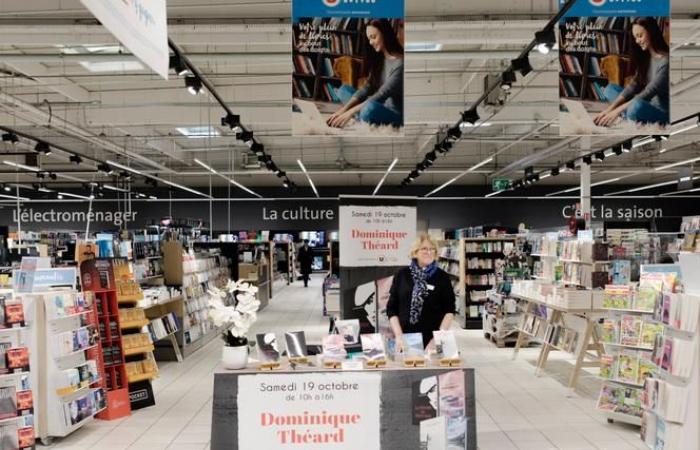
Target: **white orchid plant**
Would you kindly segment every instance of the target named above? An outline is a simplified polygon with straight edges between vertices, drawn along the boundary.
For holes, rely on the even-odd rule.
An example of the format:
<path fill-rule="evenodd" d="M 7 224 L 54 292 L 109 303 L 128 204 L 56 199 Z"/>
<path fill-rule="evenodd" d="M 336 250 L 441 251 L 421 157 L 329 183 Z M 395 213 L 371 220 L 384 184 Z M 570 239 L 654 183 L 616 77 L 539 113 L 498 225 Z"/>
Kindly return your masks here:
<path fill-rule="evenodd" d="M 257 312 L 260 306 L 260 302 L 257 298 L 258 288 L 249 283 L 231 280 L 221 289 L 214 287 L 209 289 L 209 317 L 217 327 L 225 327 L 222 337 L 228 346 L 240 346 L 247 345 L 247 334 L 251 327 L 257 319 Z"/>

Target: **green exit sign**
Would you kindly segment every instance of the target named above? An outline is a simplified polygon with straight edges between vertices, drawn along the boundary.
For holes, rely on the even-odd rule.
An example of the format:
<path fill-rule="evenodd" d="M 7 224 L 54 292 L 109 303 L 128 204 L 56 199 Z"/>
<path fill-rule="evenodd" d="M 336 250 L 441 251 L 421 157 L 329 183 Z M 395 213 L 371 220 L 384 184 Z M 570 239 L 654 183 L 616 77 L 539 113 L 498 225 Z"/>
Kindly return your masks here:
<path fill-rule="evenodd" d="M 492 188 L 494 192 L 501 191 L 506 189 L 510 186 L 511 180 L 509 179 L 505 179 L 497 178 L 492 180 Z"/>

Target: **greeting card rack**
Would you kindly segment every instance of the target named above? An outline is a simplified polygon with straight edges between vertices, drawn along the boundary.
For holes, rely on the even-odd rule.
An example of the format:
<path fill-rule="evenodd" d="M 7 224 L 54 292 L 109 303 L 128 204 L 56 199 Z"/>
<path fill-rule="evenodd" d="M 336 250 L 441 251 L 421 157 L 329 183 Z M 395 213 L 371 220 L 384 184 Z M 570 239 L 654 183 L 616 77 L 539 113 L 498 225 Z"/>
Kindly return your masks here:
<path fill-rule="evenodd" d="M 24 363 L 24 356 L 35 349 L 31 342 L 31 329 L 35 327 L 33 321 L 25 321 L 26 303 L 24 299 L 13 294 L 12 289 L 0 289 L 0 353 L 0 420 L 0 444 L 4 445 L 8 444 L 14 448 L 22 450 L 33 450 L 35 441 L 34 418 L 34 394 L 32 390 L 36 385 L 34 380 L 30 380 L 30 365 Z M 8 306 L 12 311 L 8 315 Z"/>

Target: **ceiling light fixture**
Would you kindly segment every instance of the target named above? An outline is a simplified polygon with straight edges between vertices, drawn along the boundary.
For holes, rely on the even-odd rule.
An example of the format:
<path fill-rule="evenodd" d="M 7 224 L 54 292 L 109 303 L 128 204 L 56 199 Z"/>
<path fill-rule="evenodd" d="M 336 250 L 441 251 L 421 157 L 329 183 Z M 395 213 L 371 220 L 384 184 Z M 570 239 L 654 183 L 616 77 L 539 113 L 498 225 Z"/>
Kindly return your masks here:
<path fill-rule="evenodd" d="M 462 115 L 462 122 L 466 124 L 474 125 L 475 124 L 479 121 L 480 117 L 477 111 L 476 107 L 470 109 L 463 112 Z"/>
<path fill-rule="evenodd" d="M 202 88 L 202 82 L 198 77 L 189 75 L 185 77 L 185 84 L 189 92 L 193 95 L 197 95 L 201 92 Z"/>
<path fill-rule="evenodd" d="M 62 192 L 58 192 L 58 195 L 64 197 L 69 197 L 81 199 L 86 200 L 90 200 L 94 198 L 93 194 L 88 197 L 89 196 L 85 196 L 77 194 Z"/>
<path fill-rule="evenodd" d="M 236 134 L 236 139 L 243 141 L 247 146 L 252 147 L 255 142 L 254 139 L 254 133 L 251 131 L 243 131 L 241 132 Z"/>
<path fill-rule="evenodd" d="M 12 132 L 10 132 L 2 134 L 2 141 L 5 142 L 9 142 L 13 144 L 19 142 L 19 138 L 16 134 Z"/>
<path fill-rule="evenodd" d="M 392 170 L 393 170 L 399 160 L 399 158 L 395 158 L 391 163 L 381 179 L 375 188 L 372 195 L 376 195 Z"/>
<path fill-rule="evenodd" d="M 42 153 L 47 156 L 52 154 L 52 152 L 50 147 L 47 143 L 43 142 L 37 142 L 37 143 L 34 149 L 37 153 Z"/>
<path fill-rule="evenodd" d="M 529 74 L 533 69 L 530 63 L 528 55 L 524 55 L 524 56 L 511 60 L 511 65 L 514 70 L 520 72 L 523 77 Z"/>
<path fill-rule="evenodd" d="M 147 174 L 141 172 L 137 170 L 113 161 L 107 159 L 106 163 L 114 167 L 131 172 L 137 175 L 143 176 L 152 179 L 157 179 L 154 176 Z M 186 191 L 204 197 L 211 198 L 211 196 L 198 191 L 164 179 L 159 180 L 166 184 Z"/>
<path fill-rule="evenodd" d="M 507 70 L 502 73 L 501 80 L 501 88 L 504 90 L 510 90 L 512 86 L 512 84 L 516 82 L 517 79 L 515 74 L 513 70 Z"/>
<path fill-rule="evenodd" d="M 238 133 L 243 131 L 240 119 L 240 115 L 236 115 L 231 113 L 227 113 L 227 115 L 221 118 L 221 126 L 229 126 L 230 129 L 235 132 Z"/>
<path fill-rule="evenodd" d="M 458 125 L 447 130 L 446 142 L 454 143 L 458 141 L 461 137 L 462 136 L 462 132 Z"/>
<path fill-rule="evenodd" d="M 534 47 L 542 54 L 548 54 L 554 46 L 556 42 L 556 35 L 553 26 L 549 26 L 543 30 L 535 32 L 535 39 L 538 44 Z"/>
<path fill-rule="evenodd" d="M 588 164 L 586 165 L 591 165 L 592 163 L 592 157 L 589 155 L 587 155 L 582 158 L 583 163 Z"/>
<path fill-rule="evenodd" d="M 662 166 L 654 169 L 656 171 L 661 171 L 669 169 L 675 167 L 688 164 L 692 164 L 696 162 L 700 161 L 700 157 L 696 157 L 691 159 L 674 163 Z"/>
<path fill-rule="evenodd" d="M 297 162 L 303 172 L 308 180 L 311 186 L 313 191 L 317 198 L 321 198 L 320 197 L 316 188 L 306 168 L 303 163 L 299 158 Z"/>
<path fill-rule="evenodd" d="M 594 154 L 596 160 L 603 162 L 604 160 L 606 156 L 604 151 L 599 151 Z"/>
<path fill-rule="evenodd" d="M 79 165 L 83 161 L 81 157 L 79 155 L 75 154 L 70 156 L 69 161 L 72 163 L 76 163 L 74 164 Z"/>
<path fill-rule="evenodd" d="M 5 160 L 4 159 L 3 164 L 11 166 L 20 169 L 33 172 L 38 172 L 41 170 L 37 167 L 29 166 L 23 164 L 17 163 L 10 161 Z"/>
<path fill-rule="evenodd" d="M 179 76 L 187 75 L 190 72 L 180 55 L 176 54 L 170 57 L 170 68 L 174 69 L 175 73 Z"/>

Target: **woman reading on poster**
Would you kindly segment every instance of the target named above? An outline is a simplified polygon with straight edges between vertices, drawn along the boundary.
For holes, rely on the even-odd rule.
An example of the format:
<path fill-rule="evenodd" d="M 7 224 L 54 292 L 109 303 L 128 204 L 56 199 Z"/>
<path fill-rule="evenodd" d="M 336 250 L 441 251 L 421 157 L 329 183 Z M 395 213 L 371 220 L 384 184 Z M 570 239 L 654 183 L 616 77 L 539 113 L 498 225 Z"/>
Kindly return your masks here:
<path fill-rule="evenodd" d="M 615 124 L 620 117 L 639 123 L 668 124 L 670 120 L 669 107 L 669 47 L 655 18 L 651 17 L 636 18 L 632 23 L 632 36 L 634 40 L 632 47 L 632 61 L 636 70 L 634 80 L 624 88 L 612 83 L 607 84 L 604 94 L 606 101 L 610 103 L 608 107 L 594 118 L 595 124 L 601 126 L 610 126 Z"/>
<path fill-rule="evenodd" d="M 437 244 L 426 234 L 420 236 L 413 245 L 411 251 L 412 260 L 410 266 L 402 269 L 394 276 L 387 308 L 387 313 L 396 341 L 396 352 L 403 351 L 402 338 L 403 333 L 422 333 L 424 347 L 429 346 L 433 340 L 432 332 L 438 330 L 446 330 L 450 328 L 455 312 L 455 295 L 448 274 L 439 268 L 436 262 Z"/>
<path fill-rule="evenodd" d="M 356 116 L 362 121 L 374 125 L 390 125 L 396 127 L 403 127 L 403 94 L 404 50 L 388 19 L 372 19 L 366 27 L 366 35 L 371 49 L 365 60 L 368 76 L 365 86 L 358 90 L 351 86 L 343 85 L 338 90 L 338 95 L 344 105 L 327 119 L 327 124 L 332 127 L 343 128 Z"/>

